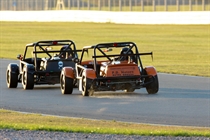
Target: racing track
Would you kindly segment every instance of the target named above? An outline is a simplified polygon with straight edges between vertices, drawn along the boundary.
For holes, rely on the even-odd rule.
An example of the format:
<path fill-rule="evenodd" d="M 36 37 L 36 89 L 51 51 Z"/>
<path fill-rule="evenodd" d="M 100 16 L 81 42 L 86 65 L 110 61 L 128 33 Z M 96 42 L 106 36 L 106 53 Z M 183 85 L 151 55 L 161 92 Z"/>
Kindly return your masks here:
<path fill-rule="evenodd" d="M 109 92 L 97 93 L 91 97 L 83 97 L 77 89 L 74 90 L 72 95 L 62 95 L 60 91 L 59 85 L 50 86 L 46 85 L 35 86 L 34 90 L 23 90 L 22 86 L 20 83 L 17 89 L 8 89 L 5 80 L 5 74 L 8 63 L 17 61 L 14 60 L 0 59 L 0 108 L 13 110 L 27 112 L 39 113 L 64 116 L 77 117 L 96 119 L 123 121 L 129 122 L 146 123 L 170 125 L 199 126 L 210 127 L 210 78 L 199 77 L 167 74 L 158 73 L 159 79 L 160 89 L 158 94 L 152 95 L 148 95 L 145 89 L 136 90 L 134 93 L 114 92 Z"/>

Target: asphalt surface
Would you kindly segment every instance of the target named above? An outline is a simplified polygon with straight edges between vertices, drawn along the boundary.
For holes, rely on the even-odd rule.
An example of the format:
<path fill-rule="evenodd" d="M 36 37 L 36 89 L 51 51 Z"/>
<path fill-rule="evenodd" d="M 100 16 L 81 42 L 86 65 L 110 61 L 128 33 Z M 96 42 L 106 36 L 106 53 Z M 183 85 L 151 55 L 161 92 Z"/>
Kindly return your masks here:
<path fill-rule="evenodd" d="M 80 92 L 75 88 L 72 95 L 62 95 L 60 89 L 59 85 L 35 85 L 34 90 L 23 90 L 21 83 L 19 83 L 17 89 L 8 89 L 6 85 L 6 68 L 8 64 L 13 62 L 18 63 L 18 61 L 4 59 L 0 59 L 0 108 L 24 112 L 28 112 L 63 116 L 87 118 L 93 119 L 108 120 L 123 121 L 128 122 L 157 124 L 168 125 L 195 126 L 210 127 L 210 78 L 202 77 L 168 74 L 158 73 L 159 83 L 160 88 L 158 94 L 152 95 L 147 94 L 145 89 L 136 90 L 134 93 L 114 92 L 108 92 L 96 93 L 91 97 L 83 97 Z"/>

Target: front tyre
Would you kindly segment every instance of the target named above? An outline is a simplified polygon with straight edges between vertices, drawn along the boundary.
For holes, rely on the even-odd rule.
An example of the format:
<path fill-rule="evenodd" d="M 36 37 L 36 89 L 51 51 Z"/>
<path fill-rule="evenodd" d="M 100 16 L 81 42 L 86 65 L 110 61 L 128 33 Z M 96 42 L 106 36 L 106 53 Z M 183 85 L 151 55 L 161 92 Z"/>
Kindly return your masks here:
<path fill-rule="evenodd" d="M 66 77 L 64 73 L 62 71 L 60 79 L 61 89 L 61 93 L 64 94 L 72 94 L 73 89 L 74 85 L 74 79 Z"/>
<path fill-rule="evenodd" d="M 149 82 L 151 80 L 153 81 L 147 85 L 146 84 L 146 89 L 149 95 L 150 94 L 156 94 L 159 90 L 159 86 L 158 77 L 156 74 L 153 79 L 151 76 L 151 78 L 147 78 L 146 77 L 145 82 Z"/>
<path fill-rule="evenodd" d="M 13 73 L 8 69 L 6 72 L 6 77 L 7 87 L 10 88 L 17 88 L 18 82 L 18 74 Z"/>
<path fill-rule="evenodd" d="M 23 87 L 25 90 L 29 89 L 33 89 L 34 87 L 34 75 L 32 74 L 27 72 L 26 69 L 26 67 L 23 71 L 22 78 L 22 83 Z"/>

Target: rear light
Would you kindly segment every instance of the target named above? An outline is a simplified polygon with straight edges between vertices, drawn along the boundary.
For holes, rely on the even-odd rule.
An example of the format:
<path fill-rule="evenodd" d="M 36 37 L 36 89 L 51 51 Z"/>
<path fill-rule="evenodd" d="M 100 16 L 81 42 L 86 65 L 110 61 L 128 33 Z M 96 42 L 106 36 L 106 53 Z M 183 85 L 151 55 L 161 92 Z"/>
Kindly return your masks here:
<path fill-rule="evenodd" d="M 114 43 L 113 46 L 116 47 L 119 45 L 116 43 Z"/>
<path fill-rule="evenodd" d="M 53 41 L 52 43 L 53 45 L 57 45 L 57 41 Z"/>
<path fill-rule="evenodd" d="M 137 78 L 136 83 L 137 84 L 143 83 L 142 82 L 141 78 Z"/>
<path fill-rule="evenodd" d="M 47 73 L 46 72 L 45 76 L 49 76 L 51 74 Z"/>
<path fill-rule="evenodd" d="M 108 83 L 112 82 L 110 81 L 112 80 L 107 80 Z"/>

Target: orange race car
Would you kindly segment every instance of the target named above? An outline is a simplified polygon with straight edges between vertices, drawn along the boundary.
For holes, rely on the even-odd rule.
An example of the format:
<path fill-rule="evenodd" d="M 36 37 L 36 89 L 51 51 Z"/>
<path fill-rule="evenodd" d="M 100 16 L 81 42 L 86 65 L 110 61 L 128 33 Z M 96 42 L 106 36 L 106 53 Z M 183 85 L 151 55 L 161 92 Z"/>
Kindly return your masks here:
<path fill-rule="evenodd" d="M 81 58 L 76 61 L 75 59 L 76 64 L 75 68 L 71 67 L 63 67 L 60 78 L 61 90 L 62 94 L 72 94 L 75 78 L 77 82 L 77 85 L 83 96 L 89 96 L 93 95 L 94 91 L 109 91 L 124 90 L 127 92 L 132 92 L 136 89 L 145 88 L 149 94 L 153 94 L 157 93 L 159 89 L 159 85 L 157 73 L 153 66 L 149 66 L 143 67 L 140 57 L 142 55 L 151 55 L 152 57 L 152 52 L 146 53 L 139 53 L 138 48 L 135 43 L 131 42 L 118 42 L 114 43 L 103 43 L 91 46 L 83 47 Z M 92 50 L 91 60 L 86 60 L 85 54 L 90 52 Z"/>

